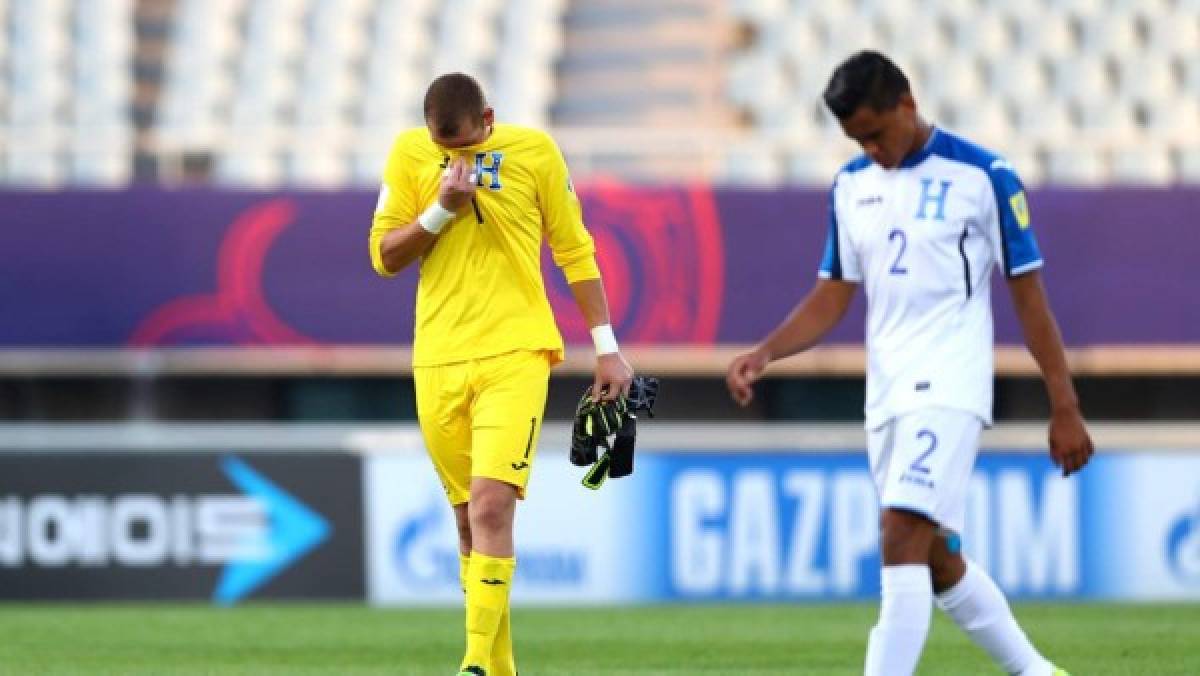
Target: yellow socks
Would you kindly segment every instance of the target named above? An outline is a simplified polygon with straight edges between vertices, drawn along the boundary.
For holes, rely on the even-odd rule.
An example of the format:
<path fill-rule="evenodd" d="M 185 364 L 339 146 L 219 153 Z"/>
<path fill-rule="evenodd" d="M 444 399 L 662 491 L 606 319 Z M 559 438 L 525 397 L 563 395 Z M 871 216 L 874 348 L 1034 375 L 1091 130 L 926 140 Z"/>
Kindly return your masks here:
<path fill-rule="evenodd" d="M 509 609 L 506 607 L 500 620 L 496 637 L 491 653 L 491 668 L 488 672 L 488 676 L 516 676 L 515 658 L 513 652 Z"/>
<path fill-rule="evenodd" d="M 509 593 L 515 566 L 515 558 L 495 558 L 473 551 L 466 566 L 465 582 L 466 596 L 466 621 L 467 645 L 462 667 L 478 665 L 489 669 L 502 622 L 508 614 Z M 495 668 L 503 670 L 503 662 Z M 507 652 L 511 654 L 511 644 Z"/>
<path fill-rule="evenodd" d="M 489 676 L 516 676 L 515 658 L 513 653 L 511 632 L 510 613 L 507 606 L 499 622 L 495 640 L 491 651 Z M 471 556 L 460 554 L 460 580 L 465 593 L 468 568 Z"/>

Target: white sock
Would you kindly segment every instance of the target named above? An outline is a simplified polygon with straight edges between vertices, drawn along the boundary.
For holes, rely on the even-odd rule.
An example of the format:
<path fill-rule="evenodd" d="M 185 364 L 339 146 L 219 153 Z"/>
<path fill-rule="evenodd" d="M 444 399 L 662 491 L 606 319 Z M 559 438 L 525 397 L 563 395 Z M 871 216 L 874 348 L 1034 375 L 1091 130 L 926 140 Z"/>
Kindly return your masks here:
<path fill-rule="evenodd" d="M 987 652 L 1006 673 L 1021 676 L 1052 676 L 1055 669 L 1053 665 L 1039 654 L 1017 623 L 1003 594 L 987 573 L 967 559 L 966 574 L 955 586 L 937 595 L 936 602 L 973 641 Z"/>
<path fill-rule="evenodd" d="M 882 599 L 879 619 L 869 636 L 865 670 L 865 676 L 910 676 L 916 669 L 927 635 L 932 613 L 932 583 L 928 566 L 917 564 L 907 564 L 882 567 Z"/>

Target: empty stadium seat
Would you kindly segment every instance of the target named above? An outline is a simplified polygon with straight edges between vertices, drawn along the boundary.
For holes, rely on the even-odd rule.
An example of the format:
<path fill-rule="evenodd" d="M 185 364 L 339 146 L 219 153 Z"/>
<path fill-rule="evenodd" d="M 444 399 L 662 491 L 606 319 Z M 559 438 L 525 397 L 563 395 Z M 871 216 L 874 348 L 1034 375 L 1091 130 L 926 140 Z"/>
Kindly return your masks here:
<path fill-rule="evenodd" d="M 1053 144 L 1056 139 L 1069 139 L 1075 131 L 1075 124 L 1065 103 L 1054 99 L 1049 99 L 1039 104 L 1032 104 L 1014 107 L 1014 118 L 1018 135 L 1027 141 L 1035 141 L 1044 144 Z"/>
<path fill-rule="evenodd" d="M 1076 15 L 1081 39 L 1080 46 L 1085 52 L 1093 54 L 1122 56 L 1134 54 L 1140 49 L 1142 44 L 1138 29 L 1132 14 L 1104 7 L 1103 11 L 1081 12 Z"/>
<path fill-rule="evenodd" d="M 1170 151 L 1165 144 L 1144 141 L 1132 146 L 1119 148 L 1114 150 L 1111 157 L 1110 178 L 1112 182 L 1130 185 L 1149 185 L 1158 186 L 1170 184 L 1174 180 L 1175 174 Z"/>
<path fill-rule="evenodd" d="M 1138 136 L 1139 128 L 1132 106 L 1123 100 L 1100 101 L 1091 100 L 1076 105 L 1077 131 L 1082 134 L 1084 140 L 1101 139 L 1123 143 L 1135 140 Z"/>
<path fill-rule="evenodd" d="M 1105 102 L 1115 87 L 1107 64 L 1101 59 L 1078 56 L 1056 60 L 1053 65 L 1053 88 L 1057 96 L 1070 102 Z"/>
<path fill-rule="evenodd" d="M 773 144 L 749 142 L 732 144 L 725 156 L 724 163 L 719 172 L 718 178 L 721 182 L 729 184 L 775 185 L 782 182 L 786 175 L 781 156 L 778 149 Z M 834 174 L 831 172 L 826 175 L 825 182 Z"/>
<path fill-rule="evenodd" d="M 1046 100 L 1051 84 L 1049 69 L 1039 57 L 1022 53 L 1003 59 L 990 60 L 988 64 L 988 80 L 987 89 L 989 96 L 1006 101 L 1013 106 L 1037 106 Z"/>
<path fill-rule="evenodd" d="M 1144 137 L 1182 146 L 1187 146 L 1200 142 L 1200 100 L 1191 96 L 1184 96 L 1176 99 L 1154 99 L 1134 102 L 1133 107 L 1135 117 L 1143 121 Z"/>
<path fill-rule="evenodd" d="M 1172 101 L 1180 95 L 1175 66 L 1166 55 L 1132 55 L 1113 61 L 1113 67 L 1116 77 L 1117 91 L 1124 97 L 1135 99 L 1153 101 Z"/>
<path fill-rule="evenodd" d="M 1023 183 L 1030 185 L 1037 185 L 1045 181 L 1044 165 L 1036 149 L 1036 144 L 1030 143 L 1014 142 L 1011 138 L 1003 141 L 993 143 L 990 147 L 1001 152 L 1002 156 L 1012 164 Z"/>
<path fill-rule="evenodd" d="M 1047 179 L 1052 182 L 1065 185 L 1089 186 L 1102 184 L 1107 178 L 1109 172 L 1106 158 L 1102 152 L 1080 145 L 1051 149 L 1047 154 Z"/>
<path fill-rule="evenodd" d="M 977 54 L 987 56 L 1012 55 L 1015 38 L 1015 30 L 1011 22 L 1009 13 L 997 6 L 983 11 L 958 18 L 953 24 L 954 40 L 954 51 L 961 54 Z"/>
<path fill-rule="evenodd" d="M 947 110 L 951 113 L 939 121 L 954 129 L 963 130 L 971 130 L 967 135 L 985 145 L 996 146 L 1008 141 L 1013 137 L 1014 126 L 1008 110 L 999 100 L 986 99 L 975 102 L 955 102 L 948 105 Z"/>
<path fill-rule="evenodd" d="M 1174 56 L 1194 56 L 1200 41 L 1200 9 L 1193 8 L 1190 12 L 1181 8 L 1177 11 L 1154 11 L 1151 7 L 1139 6 L 1134 10 L 1147 31 L 1146 46 L 1147 50 Z"/>
<path fill-rule="evenodd" d="M 64 133 L 60 127 L 10 127 L 5 148 L 6 153 L 3 171 L 6 182 L 20 187 L 39 188 L 53 187 L 61 183 L 66 176 Z"/>
<path fill-rule="evenodd" d="M 830 147 L 821 147 L 816 149 L 802 150 L 796 150 L 790 153 L 787 162 L 787 179 L 792 182 L 810 185 L 829 185 L 843 164 L 840 153 Z"/>
<path fill-rule="evenodd" d="M 1069 15 L 1060 10 L 1041 8 L 1035 8 L 1018 13 L 1013 13 L 1016 38 L 1014 48 L 1022 52 L 1033 53 L 1052 58 L 1064 57 L 1077 52 L 1074 35 Z"/>
<path fill-rule="evenodd" d="M 1200 144 L 1194 144 L 1179 148 L 1176 152 L 1177 158 L 1177 178 L 1178 182 L 1194 185 L 1200 183 Z"/>

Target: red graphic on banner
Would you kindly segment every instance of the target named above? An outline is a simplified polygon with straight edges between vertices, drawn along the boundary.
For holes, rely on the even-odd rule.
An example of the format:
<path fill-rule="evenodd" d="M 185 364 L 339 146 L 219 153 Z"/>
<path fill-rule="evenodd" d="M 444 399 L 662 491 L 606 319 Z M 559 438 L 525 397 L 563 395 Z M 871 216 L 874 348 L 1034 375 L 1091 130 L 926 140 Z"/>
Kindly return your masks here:
<path fill-rule="evenodd" d="M 582 194 L 588 226 L 595 239 L 614 326 L 623 343 L 711 344 L 715 340 L 723 305 L 725 256 L 718 213 L 712 193 L 706 188 L 637 188 L 614 182 L 592 182 Z M 293 328 L 268 304 L 264 291 L 264 268 L 270 248 L 298 216 L 294 201 L 283 198 L 260 202 L 240 213 L 230 226 L 219 248 L 216 292 L 178 298 L 159 307 L 136 327 L 128 343 L 139 346 L 214 344 L 233 345 L 317 345 L 321 342 Z M 547 256 L 544 265 L 548 294 L 561 328 L 569 342 L 587 342 L 587 327 L 562 276 Z"/>
<path fill-rule="evenodd" d="M 274 199 L 257 204 L 240 214 L 231 225 L 219 251 L 217 289 L 215 294 L 184 297 L 165 304 L 140 323 L 130 338 L 130 344 L 141 346 L 195 343 L 198 337 L 213 342 L 249 345 L 260 344 L 314 345 L 316 341 L 296 331 L 279 318 L 267 303 L 262 289 L 263 269 L 266 256 L 274 241 L 295 218 L 296 207 L 289 199 Z"/>
<path fill-rule="evenodd" d="M 586 223 L 596 242 L 598 262 L 608 296 L 613 325 L 623 343 L 714 343 L 723 304 L 725 255 L 718 212 L 711 192 L 707 187 L 673 188 L 634 187 L 610 181 L 590 183 L 581 193 Z M 588 342 L 587 327 L 561 274 L 547 255 L 542 261 L 547 288 L 560 327 L 569 342 Z"/>

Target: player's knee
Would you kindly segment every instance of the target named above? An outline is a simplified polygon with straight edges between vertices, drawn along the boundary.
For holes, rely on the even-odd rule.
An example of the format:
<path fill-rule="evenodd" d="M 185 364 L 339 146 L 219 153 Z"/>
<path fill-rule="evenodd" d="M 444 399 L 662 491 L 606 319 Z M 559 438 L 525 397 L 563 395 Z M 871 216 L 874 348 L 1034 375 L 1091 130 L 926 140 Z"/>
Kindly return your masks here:
<path fill-rule="evenodd" d="M 935 543 L 929 562 L 932 583 L 935 593 L 940 593 L 954 587 L 963 577 L 966 569 L 965 562 L 961 555 L 948 553 L 944 551 L 939 551 L 939 545 Z"/>
<path fill-rule="evenodd" d="M 940 593 L 952 588 L 961 580 L 965 572 L 965 567 L 960 560 L 956 562 L 943 559 L 930 561 L 930 571 L 933 589 L 935 593 Z"/>
<path fill-rule="evenodd" d="M 472 508 L 470 532 L 491 533 L 499 533 L 508 527 L 510 522 L 510 513 L 498 500 L 482 502 L 478 509 Z"/>
<path fill-rule="evenodd" d="M 940 593 L 954 587 L 966 573 L 966 561 L 958 550 L 949 546 L 945 537 L 938 535 L 931 548 L 929 564 L 934 591 Z"/>
<path fill-rule="evenodd" d="M 500 488 L 493 490 L 485 490 L 473 491 L 470 506 L 470 524 L 468 537 L 473 533 L 498 533 L 510 528 L 515 500 L 515 494 L 510 490 Z"/>
<path fill-rule="evenodd" d="M 928 564 L 931 546 L 936 532 L 936 526 L 923 516 L 902 510 L 886 509 L 881 519 L 881 555 L 885 565 L 893 565 L 913 563 Z"/>

